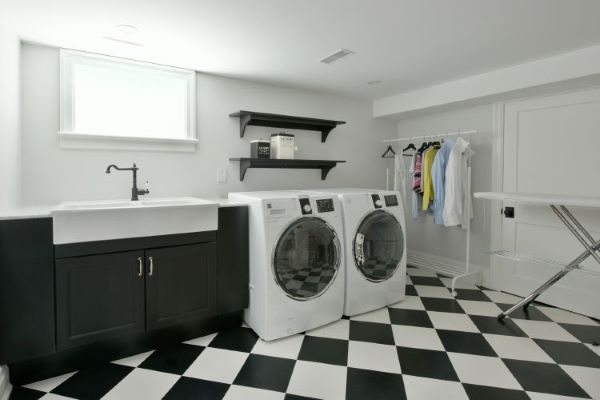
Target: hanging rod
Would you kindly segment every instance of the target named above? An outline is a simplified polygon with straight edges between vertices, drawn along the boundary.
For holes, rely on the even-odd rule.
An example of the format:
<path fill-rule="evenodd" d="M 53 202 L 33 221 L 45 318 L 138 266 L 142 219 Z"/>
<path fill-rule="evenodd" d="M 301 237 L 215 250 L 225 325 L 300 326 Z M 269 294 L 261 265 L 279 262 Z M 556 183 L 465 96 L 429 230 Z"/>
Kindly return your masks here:
<path fill-rule="evenodd" d="M 384 143 L 400 142 L 417 140 L 431 138 L 438 138 L 450 136 L 470 135 L 480 133 L 482 132 L 475 130 L 468 130 L 466 131 L 459 131 L 428 135 L 420 135 L 404 137 L 400 138 L 383 140 Z"/>

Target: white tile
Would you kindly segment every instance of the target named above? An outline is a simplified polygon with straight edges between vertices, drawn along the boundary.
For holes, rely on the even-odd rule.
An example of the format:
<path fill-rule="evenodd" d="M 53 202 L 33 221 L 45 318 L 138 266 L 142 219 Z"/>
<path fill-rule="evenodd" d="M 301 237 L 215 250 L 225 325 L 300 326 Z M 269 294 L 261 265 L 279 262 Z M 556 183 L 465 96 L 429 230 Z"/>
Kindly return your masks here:
<path fill-rule="evenodd" d="M 252 353 L 275 357 L 296 359 L 300 351 L 304 339 L 304 335 L 293 335 L 293 336 L 267 342 L 259 338 L 252 350 Z"/>
<path fill-rule="evenodd" d="M 387 324 L 391 323 L 387 307 L 383 308 L 351 317 L 351 320 L 367 322 L 383 323 Z"/>
<path fill-rule="evenodd" d="M 228 390 L 223 399 L 224 400 L 283 400 L 285 396 L 285 393 L 277 392 L 268 390 L 249 387 L 236 385 L 232 385 Z"/>
<path fill-rule="evenodd" d="M 479 332 L 478 328 L 477 328 L 468 315 L 464 314 L 443 312 L 427 311 L 427 315 L 428 314 L 432 322 L 434 327 L 437 329 L 454 330 L 470 332 Z"/>
<path fill-rule="evenodd" d="M 468 289 L 475 290 L 480 289 L 473 282 L 469 282 L 468 279 L 458 279 L 456 283 L 455 288 L 458 289 Z M 451 288 L 452 278 L 441 278 L 439 279 L 443 282 L 446 287 Z"/>
<path fill-rule="evenodd" d="M 407 268 L 407 274 L 410 276 L 434 277 L 437 277 L 437 274 L 432 270 L 427 269 L 423 268 Z"/>
<path fill-rule="evenodd" d="M 349 320 L 341 319 L 337 321 L 324 326 L 306 332 L 306 335 L 324 337 L 345 340 L 349 340 Z"/>
<path fill-rule="evenodd" d="M 179 378 L 180 376 L 151 370 L 143 369 L 135 369 L 130 373 L 107 393 L 102 400 L 107 400 L 120 399 L 124 400 L 139 399 L 149 400 L 156 399 L 162 399 Z"/>
<path fill-rule="evenodd" d="M 435 329 L 419 327 L 398 325 L 392 325 L 394 339 L 396 346 L 401 346 L 405 347 L 427 349 L 445 351 L 444 347 Z"/>
<path fill-rule="evenodd" d="M 521 386 L 500 358 L 457 353 L 447 353 L 461 382 L 473 384 L 477 385 L 492 386 L 510 389 L 517 389 L 522 390 Z"/>
<path fill-rule="evenodd" d="M 151 351 L 142 353 L 132 356 L 113 361 L 112 362 L 112 363 L 133 367 L 137 367 L 149 356 L 155 351 L 153 350 Z"/>
<path fill-rule="evenodd" d="M 442 398 L 445 400 L 468 400 L 468 397 L 461 383 L 407 375 L 403 375 L 403 379 L 407 397 L 408 399 L 425 400 L 438 400 Z"/>
<path fill-rule="evenodd" d="M 76 372 L 69 373 L 47 379 L 39 381 L 29 384 L 23 386 L 27 388 L 44 392 L 50 392 L 76 373 Z"/>
<path fill-rule="evenodd" d="M 287 393 L 310 397 L 335 400 L 345 398 L 346 380 L 346 367 L 305 361 L 297 361 L 287 390 Z"/>
<path fill-rule="evenodd" d="M 574 366 L 569 366 L 561 365 L 561 367 L 581 388 L 585 390 L 590 397 L 594 399 L 600 399 L 600 368 L 593 368 Z"/>
<path fill-rule="evenodd" d="M 484 336 L 499 357 L 509 359 L 539 362 L 555 363 L 532 339 L 524 337 L 516 337 L 504 335 L 484 334 Z"/>
<path fill-rule="evenodd" d="M 199 337 L 185 342 L 183 343 L 193 345 L 200 346 L 208 346 L 217 334 L 218 333 L 214 333 L 205 336 Z"/>
<path fill-rule="evenodd" d="M 529 337 L 539 339 L 553 340 L 573 342 L 578 342 L 578 340 L 571 334 L 559 325 L 553 322 L 512 319 Z"/>
<path fill-rule="evenodd" d="M 76 400 L 76 399 L 69 397 L 67 397 L 51 393 L 48 393 L 46 394 L 39 399 L 42 400 Z"/>
<path fill-rule="evenodd" d="M 482 291 L 493 301 L 497 303 L 508 304 L 515 304 L 521 300 L 522 298 L 514 295 L 498 291 L 486 290 Z"/>
<path fill-rule="evenodd" d="M 415 288 L 419 296 L 424 297 L 445 298 L 450 299 L 454 299 L 454 298 L 448 289 L 444 287 L 434 286 L 418 285 L 414 285 Z"/>
<path fill-rule="evenodd" d="M 559 323 L 577 324 L 584 325 L 598 325 L 595 321 L 588 317 L 565 310 L 557 308 L 551 307 L 540 306 L 536 305 L 536 307 L 552 320 Z"/>
<path fill-rule="evenodd" d="M 486 301 L 459 300 L 457 300 L 466 313 L 470 315 L 489 316 L 497 317 L 502 311 L 495 303 Z"/>
<path fill-rule="evenodd" d="M 183 374 L 185 376 L 200 379 L 232 384 L 248 357 L 248 353 L 222 349 L 207 347 L 202 352 Z"/>
<path fill-rule="evenodd" d="M 391 373 L 401 374 L 401 369 L 397 352 L 396 347 L 392 345 L 387 345 L 358 341 L 350 341 L 348 352 L 348 366 L 355 368 L 373 370 Z"/>
<path fill-rule="evenodd" d="M 418 296 L 406 296 L 403 300 L 388 307 L 392 308 L 403 309 L 422 310 L 426 310 L 421 300 Z"/>
<path fill-rule="evenodd" d="M 575 397 L 556 395 L 546 393 L 532 392 L 526 392 L 528 396 L 531 400 L 585 400 L 583 399 L 590 400 L 586 398 Z"/>

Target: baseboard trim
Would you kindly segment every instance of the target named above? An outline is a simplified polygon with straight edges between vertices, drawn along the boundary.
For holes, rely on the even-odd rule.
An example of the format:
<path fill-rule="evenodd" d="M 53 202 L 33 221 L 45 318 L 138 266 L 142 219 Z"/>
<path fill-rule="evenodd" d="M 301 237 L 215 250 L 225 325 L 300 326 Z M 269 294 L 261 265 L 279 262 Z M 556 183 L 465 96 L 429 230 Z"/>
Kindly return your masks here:
<path fill-rule="evenodd" d="M 6 366 L 0 366 L 0 400 L 8 400 L 10 396 L 10 393 L 12 388 L 9 380 L 8 367 Z"/>
<path fill-rule="evenodd" d="M 465 273 L 465 267 L 464 262 L 462 262 L 422 252 L 409 250 L 407 256 L 407 263 L 412 266 L 430 269 L 438 273 L 453 277 Z M 472 272 L 481 272 L 481 282 L 474 282 L 488 287 L 494 287 L 490 274 L 490 269 L 479 265 L 471 264 L 470 268 Z"/>

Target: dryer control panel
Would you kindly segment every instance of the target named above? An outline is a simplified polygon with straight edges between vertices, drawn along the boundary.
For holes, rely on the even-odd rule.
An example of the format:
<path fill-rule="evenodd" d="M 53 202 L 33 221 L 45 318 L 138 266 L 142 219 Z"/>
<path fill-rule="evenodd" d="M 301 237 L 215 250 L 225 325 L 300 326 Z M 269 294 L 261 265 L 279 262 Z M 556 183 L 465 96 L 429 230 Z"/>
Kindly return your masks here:
<path fill-rule="evenodd" d="M 398 206 L 398 199 L 396 195 L 385 195 L 384 198 L 385 203 L 386 207 Z"/>
<path fill-rule="evenodd" d="M 383 204 L 379 194 L 371 194 L 371 196 L 373 203 L 374 208 L 378 209 L 381 208 L 382 208 Z"/>
<path fill-rule="evenodd" d="M 312 214 L 312 209 L 309 198 L 299 198 L 300 207 L 301 209 L 302 215 L 307 215 Z"/>
<path fill-rule="evenodd" d="M 317 210 L 319 213 L 332 212 L 334 211 L 334 204 L 333 199 L 317 199 L 316 202 L 317 206 Z"/>

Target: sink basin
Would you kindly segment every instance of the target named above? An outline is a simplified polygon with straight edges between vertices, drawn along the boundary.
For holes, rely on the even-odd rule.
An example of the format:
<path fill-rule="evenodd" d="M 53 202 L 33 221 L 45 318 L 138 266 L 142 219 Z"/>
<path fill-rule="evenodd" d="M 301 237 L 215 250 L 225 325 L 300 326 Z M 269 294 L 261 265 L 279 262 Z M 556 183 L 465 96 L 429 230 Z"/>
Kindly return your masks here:
<path fill-rule="evenodd" d="M 218 207 L 217 203 L 197 198 L 187 197 L 180 198 L 165 198 L 145 199 L 137 201 L 117 200 L 73 202 L 66 202 L 62 203 L 52 210 L 54 237 L 54 244 L 60 244 L 141 237 L 209 231 L 217 230 Z"/>

